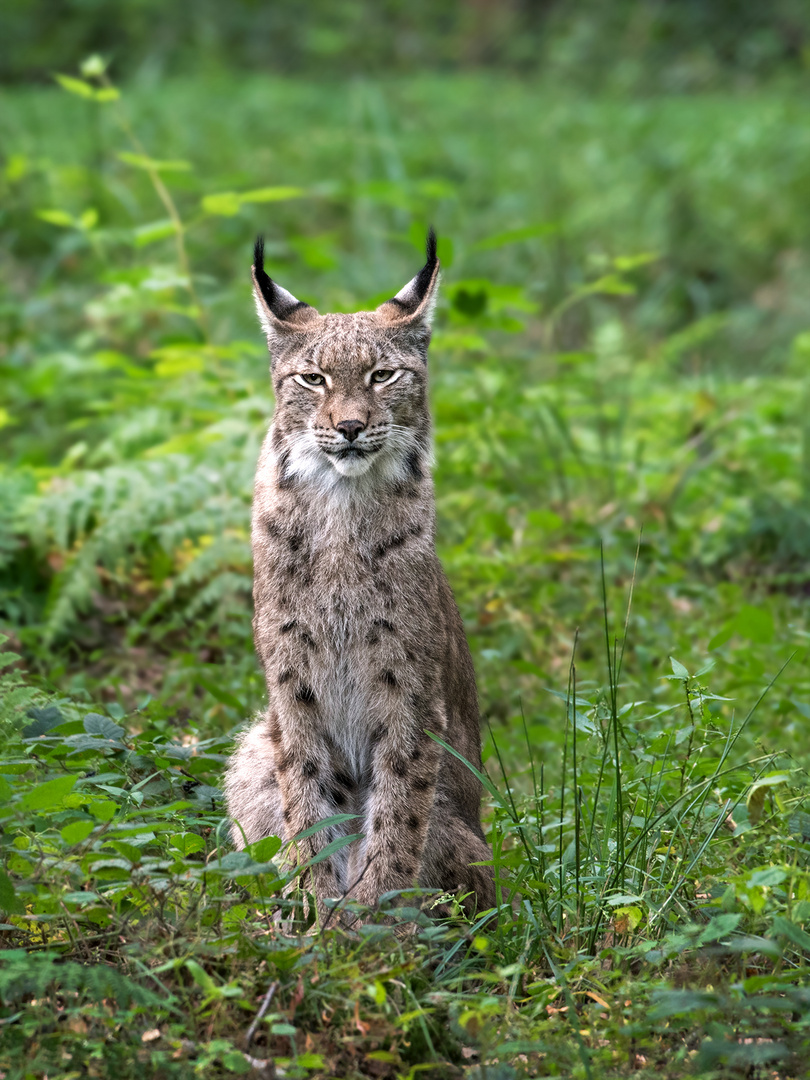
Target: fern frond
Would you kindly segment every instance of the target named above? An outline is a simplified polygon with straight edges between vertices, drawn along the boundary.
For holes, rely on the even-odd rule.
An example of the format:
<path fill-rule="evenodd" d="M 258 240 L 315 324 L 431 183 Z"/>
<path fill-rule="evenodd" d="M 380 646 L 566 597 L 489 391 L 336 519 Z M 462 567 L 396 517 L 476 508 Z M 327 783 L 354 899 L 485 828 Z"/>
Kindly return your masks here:
<path fill-rule="evenodd" d="M 7 1006 L 32 998 L 41 999 L 57 993 L 70 993 L 97 1004 L 112 999 L 120 1008 L 127 1008 L 131 1005 L 153 1006 L 166 1004 L 165 1000 L 153 991 L 141 985 L 111 966 L 103 964 L 85 966 L 73 961 L 64 961 L 57 952 L 30 952 L 22 949 L 0 950 L 0 999 Z"/>

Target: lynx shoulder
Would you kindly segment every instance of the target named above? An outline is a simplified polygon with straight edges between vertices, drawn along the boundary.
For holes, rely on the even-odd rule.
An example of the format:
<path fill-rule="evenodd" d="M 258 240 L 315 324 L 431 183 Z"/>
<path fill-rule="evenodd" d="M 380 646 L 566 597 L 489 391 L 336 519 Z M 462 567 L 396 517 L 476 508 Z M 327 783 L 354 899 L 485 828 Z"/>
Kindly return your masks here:
<path fill-rule="evenodd" d="M 262 240 L 257 241 L 253 269 L 254 299 L 269 347 L 276 408 L 257 468 L 253 513 L 255 645 L 267 682 L 268 709 L 242 738 L 226 772 L 226 793 L 234 843 L 239 847 L 271 834 L 288 840 L 338 812 L 359 815 L 346 829 L 364 836 L 308 870 L 308 886 L 319 900 L 348 895 L 372 906 L 383 892 L 419 885 L 468 895 L 467 907 L 489 908 L 495 902 L 491 868 L 471 865 L 492 858 L 480 825 L 480 784 L 468 768 L 426 734 L 432 731 L 477 768 L 481 761 L 478 707 L 473 666 L 457 607 L 435 551 L 435 507 L 430 468 L 431 425 L 427 394 L 427 352 L 439 274 L 435 235 L 429 231 L 426 265 L 398 294 L 372 312 L 321 315 L 273 282 L 264 270 Z M 342 831 L 329 827 L 295 846 L 300 860 L 308 860 Z"/>

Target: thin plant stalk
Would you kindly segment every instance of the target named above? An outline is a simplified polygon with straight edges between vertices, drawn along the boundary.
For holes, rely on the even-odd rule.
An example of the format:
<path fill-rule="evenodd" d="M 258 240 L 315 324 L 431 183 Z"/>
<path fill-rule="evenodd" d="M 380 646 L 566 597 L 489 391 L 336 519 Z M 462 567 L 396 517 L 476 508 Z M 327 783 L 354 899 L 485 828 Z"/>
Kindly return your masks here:
<path fill-rule="evenodd" d="M 574 798 L 574 832 L 575 854 L 575 879 L 577 926 L 578 928 L 581 921 L 582 909 L 582 902 L 580 876 L 580 826 L 578 770 L 577 749 L 577 675 L 576 666 L 572 662 L 573 710 L 572 747 L 572 783 Z M 576 651 L 576 644 L 577 638 L 575 635 L 574 651 Z"/>
<path fill-rule="evenodd" d="M 610 693 L 611 722 L 613 730 L 616 803 L 617 841 L 617 859 L 620 867 L 624 866 L 624 829 L 621 764 L 619 746 L 617 695 L 618 690 L 614 658 L 611 654 L 604 555 L 604 545 L 600 544 L 601 579 L 603 600 L 603 613 Z M 622 868 L 619 883 L 619 888 L 623 887 L 624 876 Z"/>
<path fill-rule="evenodd" d="M 209 334 L 206 311 L 201 304 L 194 285 L 191 266 L 185 243 L 185 225 L 169 190 L 163 181 L 158 170 L 151 162 L 151 157 L 133 129 L 124 109 L 116 99 L 114 103 L 117 122 L 127 137 L 135 152 L 143 158 L 145 170 L 156 193 L 173 225 L 178 261 L 187 283 L 186 287 L 194 306 L 197 319 L 205 339 L 208 340 Z M 108 75 L 104 72 L 98 77 L 105 89 L 116 90 Z"/>

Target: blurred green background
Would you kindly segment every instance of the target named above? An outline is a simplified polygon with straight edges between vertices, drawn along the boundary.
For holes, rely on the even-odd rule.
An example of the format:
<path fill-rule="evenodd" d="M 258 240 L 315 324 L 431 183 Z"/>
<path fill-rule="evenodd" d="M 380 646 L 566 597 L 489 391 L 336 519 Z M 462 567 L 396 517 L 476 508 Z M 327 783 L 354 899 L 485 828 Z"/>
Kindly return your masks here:
<path fill-rule="evenodd" d="M 91 53 L 100 52 L 112 59 L 120 76 L 153 79 L 174 75 L 221 71 L 347 76 L 398 72 L 412 76 L 427 70 L 457 71 L 484 66 L 567 77 L 578 87 L 641 82 L 648 87 L 674 91 L 710 87 L 730 76 L 751 79 L 803 68 L 810 39 L 810 14 L 802 0 L 778 0 L 766 6 L 733 0 L 705 3 L 700 0 L 580 0 L 571 4 L 544 0 L 385 0 L 373 4 L 367 0 L 311 0 L 304 6 L 287 1 L 237 0 L 226 5 L 204 0 L 190 7 L 145 0 L 8 0 L 0 16 L 0 33 L 6 45 L 0 75 L 5 82 L 47 78 L 53 68 L 73 67 Z"/>
<path fill-rule="evenodd" d="M 432 355 L 441 553 L 460 601 L 479 670 L 483 710 L 509 734 L 523 708 L 539 746 L 559 746 L 560 724 L 544 687 L 564 684 L 577 627 L 583 680 L 604 682 L 601 546 L 610 616 L 622 638 L 627 594 L 639 554 L 625 670 L 637 696 L 655 698 L 671 653 L 693 670 L 714 658 L 716 692 L 746 701 L 806 639 L 810 535 L 810 200 L 810 9 L 799 0 L 779 0 L 766 8 L 743 2 L 377 2 L 200 2 L 192 7 L 142 0 L 5 3 L 0 14 L 2 101 L 0 485 L 0 616 L 33 677 L 60 691 L 133 708 L 149 696 L 171 721 L 227 731 L 260 705 L 263 691 L 250 644 L 249 505 L 255 455 L 272 410 L 266 355 L 252 311 L 247 278 L 253 236 L 265 232 L 270 270 L 284 285 L 324 310 L 357 309 L 391 294 L 416 270 L 428 222 L 439 231 L 445 279 Z M 799 658 L 764 708 L 758 738 L 803 731 L 810 713 L 807 668 Z"/>

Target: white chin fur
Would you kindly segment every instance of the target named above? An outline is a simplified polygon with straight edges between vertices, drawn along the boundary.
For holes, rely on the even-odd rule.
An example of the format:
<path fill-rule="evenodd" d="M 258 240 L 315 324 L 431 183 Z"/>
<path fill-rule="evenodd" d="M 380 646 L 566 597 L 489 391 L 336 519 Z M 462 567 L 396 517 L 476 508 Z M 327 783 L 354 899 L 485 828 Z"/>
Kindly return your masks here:
<path fill-rule="evenodd" d="M 372 467 L 375 455 L 369 455 L 361 457 L 345 457 L 343 458 L 333 457 L 329 459 L 331 464 L 338 473 L 343 476 L 360 476 L 365 473 Z"/>

